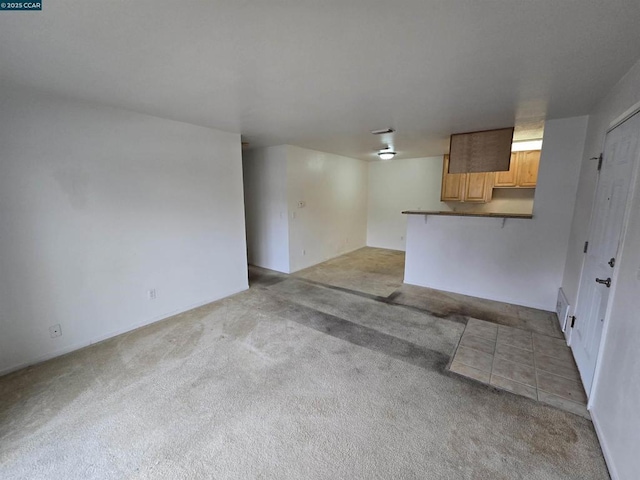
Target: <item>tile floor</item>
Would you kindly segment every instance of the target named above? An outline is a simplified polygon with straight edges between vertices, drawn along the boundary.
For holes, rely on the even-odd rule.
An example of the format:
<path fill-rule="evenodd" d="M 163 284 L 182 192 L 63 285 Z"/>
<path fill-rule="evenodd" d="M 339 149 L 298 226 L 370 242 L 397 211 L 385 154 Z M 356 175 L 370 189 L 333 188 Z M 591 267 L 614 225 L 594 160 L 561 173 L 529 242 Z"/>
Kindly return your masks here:
<path fill-rule="evenodd" d="M 564 340 L 512 327 L 499 325 L 470 317 L 449 369 L 456 373 L 513 393 L 531 398 L 579 415 L 590 418 L 586 407 L 586 396 L 570 350 Z"/>

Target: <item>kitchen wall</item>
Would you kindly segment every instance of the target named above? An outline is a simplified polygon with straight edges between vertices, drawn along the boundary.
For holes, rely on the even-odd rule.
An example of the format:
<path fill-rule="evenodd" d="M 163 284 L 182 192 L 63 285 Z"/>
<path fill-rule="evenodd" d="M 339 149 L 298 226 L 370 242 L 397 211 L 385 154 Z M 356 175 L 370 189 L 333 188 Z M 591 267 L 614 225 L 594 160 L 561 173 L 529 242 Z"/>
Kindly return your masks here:
<path fill-rule="evenodd" d="M 336 155 L 287 145 L 277 147 L 259 148 L 245 153 L 245 184 L 247 203 L 249 257 L 253 264 L 287 273 L 294 272 L 362 247 L 366 245 L 367 197 L 368 170 L 366 162 Z"/>
<path fill-rule="evenodd" d="M 535 197 L 535 189 L 531 188 L 495 188 L 494 187 L 491 202 L 477 204 L 465 202 L 447 202 L 447 209 L 459 212 L 490 213 L 513 213 L 532 214 Z"/>
<path fill-rule="evenodd" d="M 0 373 L 52 357 L 246 289 L 247 281 L 240 142 L 240 136 L 106 107 L 3 89 L 0 106 Z M 61 324 L 62 337 L 50 338 L 49 326 Z M 149 299 L 150 289 L 155 289 L 157 299 Z"/>
<path fill-rule="evenodd" d="M 290 272 L 289 255 L 289 232 L 287 186 L 287 160 L 285 145 L 265 148 L 255 149 L 243 152 L 244 192 L 245 201 L 248 259 L 250 264 L 286 273 Z"/>
<path fill-rule="evenodd" d="M 558 288 L 561 284 L 587 126 L 587 116 L 567 119 L 547 121 L 533 211 L 534 219 L 500 219 L 412 215 L 408 217 L 405 275 L 406 283 L 548 310 L 554 310 Z"/>
<path fill-rule="evenodd" d="M 449 210 L 448 206 L 440 201 L 441 180 L 443 167 L 443 156 L 371 162 L 367 165 L 369 169 L 367 223 L 367 245 L 374 247 L 405 250 L 405 244 L 407 216 L 400 213 L 405 210 Z"/>
<path fill-rule="evenodd" d="M 630 218 L 620 248 L 613 278 L 614 282 L 606 316 L 602 342 L 591 395 L 591 413 L 613 480 L 635 479 L 640 468 L 640 458 L 637 454 L 638 436 L 640 429 L 640 416 L 637 409 L 640 404 L 640 383 L 637 378 L 640 367 L 640 323 L 638 319 L 640 302 L 640 178 L 636 178 Z M 640 60 L 631 69 L 596 107 L 590 117 L 576 206 L 572 227 L 563 282 L 563 287 L 571 302 L 575 302 L 583 259 L 582 246 L 588 235 L 590 218 L 597 177 L 596 166 L 589 158 L 601 154 L 607 129 L 612 122 L 640 102 Z"/>
<path fill-rule="evenodd" d="M 369 169 L 367 239 L 367 245 L 374 247 L 405 250 L 407 217 L 400 212 L 407 210 L 421 210 L 496 213 L 532 213 L 535 189 L 494 189 L 492 202 L 484 204 L 477 204 L 457 202 L 440 202 L 443 167 L 443 156 L 432 157 L 369 162 Z"/>

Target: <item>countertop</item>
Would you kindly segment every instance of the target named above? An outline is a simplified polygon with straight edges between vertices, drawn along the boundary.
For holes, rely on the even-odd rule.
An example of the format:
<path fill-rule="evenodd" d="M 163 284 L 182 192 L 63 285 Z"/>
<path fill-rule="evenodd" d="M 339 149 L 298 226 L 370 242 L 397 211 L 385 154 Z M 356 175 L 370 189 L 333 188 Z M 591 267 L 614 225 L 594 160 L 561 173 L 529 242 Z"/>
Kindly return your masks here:
<path fill-rule="evenodd" d="M 532 219 L 534 215 L 530 214 L 506 213 L 482 213 L 446 211 L 427 211 L 417 210 L 413 211 L 409 210 L 410 211 L 403 211 L 402 214 L 415 215 L 428 215 L 451 216 L 483 217 L 498 218 Z"/>

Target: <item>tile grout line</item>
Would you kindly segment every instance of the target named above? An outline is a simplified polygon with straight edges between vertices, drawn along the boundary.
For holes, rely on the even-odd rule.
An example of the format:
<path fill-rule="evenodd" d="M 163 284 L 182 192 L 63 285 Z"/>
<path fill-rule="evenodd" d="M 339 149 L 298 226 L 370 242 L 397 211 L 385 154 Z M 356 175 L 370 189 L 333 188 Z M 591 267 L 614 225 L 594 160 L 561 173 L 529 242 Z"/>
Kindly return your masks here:
<path fill-rule="evenodd" d="M 576 384 L 579 388 L 583 389 L 582 383 L 575 380 L 571 379 L 542 370 L 544 374 L 553 376 L 558 377 L 564 380 L 567 380 L 571 382 Z M 542 391 L 549 394 L 554 395 L 565 400 L 580 404 L 586 406 L 586 403 L 577 402 L 577 401 L 571 398 L 555 393 L 546 391 L 548 390 L 540 389 Z"/>
<path fill-rule="evenodd" d="M 572 403 L 579 406 L 587 408 L 586 407 L 586 403 L 581 403 L 576 401 L 572 399 L 570 399 L 556 393 L 550 392 L 546 390 L 542 389 L 536 389 L 538 390 L 549 395 L 560 399 L 564 401 Z M 542 403 L 546 403 L 547 402 L 542 401 Z"/>
<path fill-rule="evenodd" d="M 573 382 L 580 383 L 582 382 L 580 381 L 574 377 L 570 377 L 565 375 L 549 371 L 543 368 L 539 368 L 539 369 L 542 373 L 550 375 L 554 375 Z M 535 370 L 538 370 L 537 366 Z M 550 357 L 553 358 L 555 357 Z"/>
<path fill-rule="evenodd" d="M 508 343 L 502 343 L 502 345 L 529 353 L 533 354 L 533 346 L 531 351 L 512 345 Z M 509 359 L 503 356 L 503 360 L 518 364 L 524 366 L 528 367 L 532 366 L 523 362 L 513 359 Z M 497 341 L 496 343 L 496 356 L 497 354 Z M 535 364 L 534 362 L 533 368 L 535 369 Z"/>
<path fill-rule="evenodd" d="M 489 377 L 489 385 L 493 385 L 492 380 L 494 367 L 496 356 L 498 342 L 499 334 L 499 325 L 496 329 L 496 337 L 494 346 L 493 350 L 492 361 L 491 369 Z"/>
<path fill-rule="evenodd" d="M 531 343 L 533 355 L 534 371 L 535 380 L 536 386 L 536 398 L 539 402 L 540 400 L 538 381 L 538 370 L 536 358 L 536 351 L 534 337 L 533 332 L 531 335 Z"/>
<path fill-rule="evenodd" d="M 536 389 L 530 385 L 499 375 L 495 375 L 496 377 L 501 378 L 525 388 L 533 388 L 536 392 L 536 398 L 532 399 L 526 395 L 514 391 L 506 387 L 491 385 L 495 388 L 504 391 L 526 398 L 530 398 L 532 400 L 539 401 L 537 397 L 537 389 Z"/>
<path fill-rule="evenodd" d="M 467 325 L 465 325 L 461 335 L 457 343 L 453 352 L 453 354 L 447 368 L 449 371 L 453 371 L 451 368 L 456 359 L 461 342 L 467 327 Z"/>
<path fill-rule="evenodd" d="M 457 346 L 453 357 L 451 361 L 451 365 L 455 361 L 459 351 L 459 348 L 462 347 L 482 354 L 489 355 L 485 352 L 468 346 L 462 345 L 462 339 L 465 335 L 468 325 L 468 323 L 464 329 Z M 469 365 L 460 360 L 456 360 L 461 364 L 479 371 L 488 373 L 491 378 L 493 367 L 493 363 L 495 359 L 496 344 L 493 348 L 494 354 L 492 354 L 492 363 L 489 373 L 481 369 L 476 365 Z M 480 338 L 484 340 L 489 340 L 485 338 L 470 334 L 468 335 Z M 489 382 L 485 384 L 490 385 L 490 378 L 489 377 Z M 497 335 L 496 338 L 496 342 L 493 342 L 497 344 Z M 478 381 L 482 382 L 476 379 Z"/>

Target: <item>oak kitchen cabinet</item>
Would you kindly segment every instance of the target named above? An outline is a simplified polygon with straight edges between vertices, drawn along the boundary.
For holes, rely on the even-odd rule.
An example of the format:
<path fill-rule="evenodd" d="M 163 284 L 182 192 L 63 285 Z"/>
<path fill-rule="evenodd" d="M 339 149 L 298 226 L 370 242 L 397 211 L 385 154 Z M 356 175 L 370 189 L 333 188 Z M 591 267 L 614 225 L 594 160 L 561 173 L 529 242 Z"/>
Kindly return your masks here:
<path fill-rule="evenodd" d="M 479 203 L 485 203 L 491 200 L 492 196 L 493 183 L 495 178 L 495 172 L 448 174 L 449 156 L 445 154 L 444 158 L 442 184 L 441 193 L 441 200 L 447 202 L 454 201 L 458 202 Z"/>
<path fill-rule="evenodd" d="M 510 171 L 502 172 L 495 172 L 495 178 L 493 188 L 534 188 L 536 187 L 540 157 L 540 150 L 529 151 L 513 152 L 511 156 Z"/>

